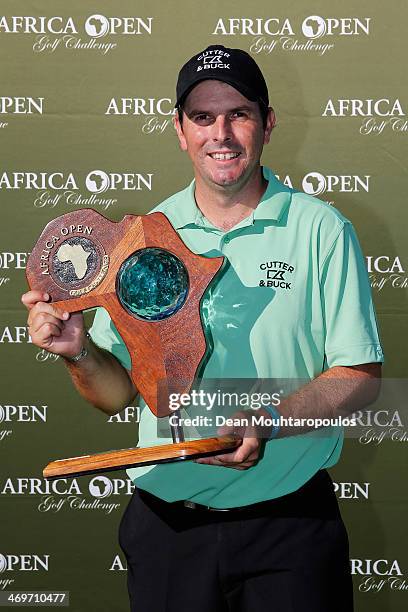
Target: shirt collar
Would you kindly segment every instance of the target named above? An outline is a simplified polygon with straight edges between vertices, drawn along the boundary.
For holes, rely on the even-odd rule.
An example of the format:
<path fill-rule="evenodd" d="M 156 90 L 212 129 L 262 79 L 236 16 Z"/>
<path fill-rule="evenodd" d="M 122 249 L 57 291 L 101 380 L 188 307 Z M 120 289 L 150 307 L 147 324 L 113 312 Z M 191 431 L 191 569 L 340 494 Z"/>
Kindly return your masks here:
<path fill-rule="evenodd" d="M 291 189 L 280 182 L 269 168 L 263 166 L 263 173 L 264 177 L 268 182 L 267 188 L 253 214 L 255 220 L 272 220 L 279 221 L 285 211 L 291 200 Z"/>
<path fill-rule="evenodd" d="M 202 225 L 205 218 L 196 204 L 195 199 L 195 180 L 193 180 L 188 187 L 184 190 L 182 199 L 176 205 L 171 207 L 172 219 L 171 218 L 174 229 L 180 229 L 188 225 Z"/>
<path fill-rule="evenodd" d="M 267 167 L 263 167 L 263 174 L 268 183 L 267 187 L 257 207 L 249 217 L 253 220 L 272 220 L 279 221 L 290 202 L 291 198 L 291 190 L 277 179 L 271 170 Z M 184 191 L 184 196 L 182 200 L 177 206 L 173 207 L 173 215 L 172 223 L 175 229 L 180 229 L 189 225 L 212 227 L 210 223 L 204 216 L 196 204 L 195 199 L 195 182 L 194 179 Z"/>

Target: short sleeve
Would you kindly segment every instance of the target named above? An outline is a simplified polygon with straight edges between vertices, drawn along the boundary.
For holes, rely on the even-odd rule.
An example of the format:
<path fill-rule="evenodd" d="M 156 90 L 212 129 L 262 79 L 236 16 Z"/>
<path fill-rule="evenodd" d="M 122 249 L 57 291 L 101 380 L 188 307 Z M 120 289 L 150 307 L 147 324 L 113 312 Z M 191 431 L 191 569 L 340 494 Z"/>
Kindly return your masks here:
<path fill-rule="evenodd" d="M 370 285 L 363 255 L 354 229 L 350 222 L 345 222 L 342 226 L 336 238 L 328 251 L 321 268 L 321 295 L 325 326 L 325 360 L 328 367 L 339 366 L 349 366 L 384 361 L 383 351 L 380 342 Z"/>
<path fill-rule="evenodd" d="M 97 308 L 94 320 L 89 332 L 95 344 L 107 350 L 113 354 L 126 369 L 131 370 L 131 361 L 129 353 L 126 346 L 117 330 L 108 313 L 104 308 Z"/>

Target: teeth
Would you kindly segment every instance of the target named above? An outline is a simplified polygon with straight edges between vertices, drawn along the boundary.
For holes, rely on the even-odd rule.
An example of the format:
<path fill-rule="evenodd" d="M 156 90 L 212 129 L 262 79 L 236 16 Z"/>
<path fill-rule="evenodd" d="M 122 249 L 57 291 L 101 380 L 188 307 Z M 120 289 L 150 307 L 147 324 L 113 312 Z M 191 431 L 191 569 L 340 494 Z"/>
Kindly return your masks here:
<path fill-rule="evenodd" d="M 236 153 L 230 152 L 232 153 L 224 153 L 226 154 L 218 153 L 214 153 L 209 155 L 214 159 L 219 160 L 228 160 L 233 159 L 239 156 L 241 154 L 238 152 L 234 152 Z"/>

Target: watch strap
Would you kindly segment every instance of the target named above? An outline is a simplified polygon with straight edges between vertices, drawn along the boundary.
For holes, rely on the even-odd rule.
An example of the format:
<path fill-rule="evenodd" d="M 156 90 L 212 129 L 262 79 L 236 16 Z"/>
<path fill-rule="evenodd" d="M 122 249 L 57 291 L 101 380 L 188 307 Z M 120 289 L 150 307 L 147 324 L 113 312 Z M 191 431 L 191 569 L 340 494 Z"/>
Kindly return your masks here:
<path fill-rule="evenodd" d="M 276 438 L 280 430 L 280 420 L 281 416 L 275 406 L 270 405 L 268 406 L 263 406 L 263 409 L 267 411 L 272 418 L 273 423 L 271 431 L 268 440 L 272 440 L 272 439 Z"/>
<path fill-rule="evenodd" d="M 83 346 L 80 352 L 76 355 L 72 357 L 65 357 L 66 360 L 71 363 L 77 363 L 81 361 L 87 357 L 88 353 L 88 349 L 84 346 Z M 91 338 L 89 332 L 86 332 L 85 336 L 89 341 Z"/>

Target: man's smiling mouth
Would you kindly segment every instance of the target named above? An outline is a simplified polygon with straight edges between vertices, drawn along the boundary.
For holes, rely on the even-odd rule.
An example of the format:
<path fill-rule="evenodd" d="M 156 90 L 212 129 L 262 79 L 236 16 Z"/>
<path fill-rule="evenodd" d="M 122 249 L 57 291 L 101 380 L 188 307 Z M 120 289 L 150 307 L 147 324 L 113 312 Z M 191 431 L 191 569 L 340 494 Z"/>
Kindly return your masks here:
<path fill-rule="evenodd" d="M 218 153 L 210 153 L 208 154 L 211 158 L 216 160 L 221 161 L 231 160 L 236 158 L 242 154 L 239 152 L 234 152 L 220 153 L 216 152 Z"/>

